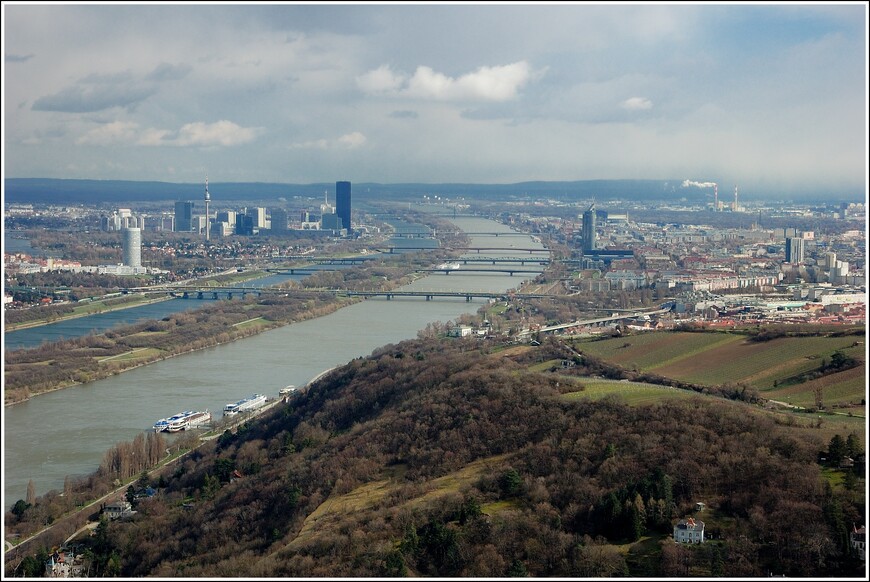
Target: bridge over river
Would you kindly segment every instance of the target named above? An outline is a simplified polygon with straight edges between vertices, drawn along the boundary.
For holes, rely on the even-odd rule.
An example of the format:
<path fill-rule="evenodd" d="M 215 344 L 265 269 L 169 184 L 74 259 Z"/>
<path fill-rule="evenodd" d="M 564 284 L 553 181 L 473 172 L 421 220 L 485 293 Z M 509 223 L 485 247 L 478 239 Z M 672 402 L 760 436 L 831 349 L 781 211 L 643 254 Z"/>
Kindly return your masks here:
<path fill-rule="evenodd" d="M 236 296 L 245 297 L 250 293 L 259 296 L 266 295 L 297 296 L 304 297 L 325 293 L 340 297 L 384 297 L 390 299 L 401 297 L 419 297 L 430 300 L 436 297 L 451 297 L 464 298 L 469 302 L 476 298 L 504 300 L 511 299 L 537 299 L 556 296 L 543 294 L 475 291 L 413 291 L 399 290 L 377 291 L 359 291 L 343 289 L 309 289 L 305 290 L 230 286 L 221 287 L 188 285 L 167 285 L 149 287 L 131 288 L 123 290 L 124 293 L 137 293 L 148 294 L 167 293 L 187 299 L 217 299 L 223 297 L 232 298 Z"/>

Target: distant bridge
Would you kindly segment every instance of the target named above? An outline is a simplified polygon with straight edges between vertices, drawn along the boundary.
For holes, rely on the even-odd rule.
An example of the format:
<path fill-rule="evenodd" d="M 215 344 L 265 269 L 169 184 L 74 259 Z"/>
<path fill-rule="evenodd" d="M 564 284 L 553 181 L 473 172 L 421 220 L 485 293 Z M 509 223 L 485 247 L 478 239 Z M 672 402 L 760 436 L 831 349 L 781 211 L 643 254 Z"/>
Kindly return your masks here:
<path fill-rule="evenodd" d="M 435 248 L 429 247 L 401 246 L 387 246 L 378 250 L 385 250 L 392 254 L 396 250 L 439 250 L 462 251 L 476 252 L 487 251 L 514 252 L 545 253 L 550 253 L 549 249 L 533 248 L 503 247 L 439 247 Z"/>
<path fill-rule="evenodd" d="M 400 290 L 378 291 L 358 291 L 343 289 L 305 289 L 307 290 L 246 287 L 233 287 L 181 286 L 164 285 L 164 286 L 145 287 L 124 289 L 123 293 L 171 293 L 186 299 L 194 298 L 199 299 L 204 299 L 208 298 L 217 299 L 223 296 L 230 298 L 237 296 L 245 297 L 249 294 L 264 295 L 277 295 L 290 296 L 294 295 L 307 296 L 322 294 L 331 294 L 337 297 L 384 297 L 389 300 L 398 297 L 422 297 L 428 300 L 438 297 L 453 297 L 464 298 L 469 302 L 476 298 L 481 298 L 505 300 L 514 298 L 519 299 L 537 299 L 555 296 L 542 294 L 532 294 L 501 292 L 469 291 L 406 291 Z"/>
<path fill-rule="evenodd" d="M 469 273 L 507 273 L 512 277 L 514 273 L 529 274 L 540 274 L 541 270 L 515 269 L 492 269 L 470 268 L 459 269 L 443 268 L 434 268 L 430 269 L 417 269 L 416 272 L 442 272 L 449 276 L 452 273 L 458 273 L 462 274 Z"/>
<path fill-rule="evenodd" d="M 633 319 L 645 315 L 654 315 L 670 312 L 670 307 L 652 310 L 640 311 L 635 311 L 624 313 L 612 313 L 611 315 L 592 319 L 580 320 L 568 323 L 549 326 L 538 329 L 539 332 L 550 332 L 577 326 L 592 325 L 599 325 L 603 323 L 627 319 Z"/>

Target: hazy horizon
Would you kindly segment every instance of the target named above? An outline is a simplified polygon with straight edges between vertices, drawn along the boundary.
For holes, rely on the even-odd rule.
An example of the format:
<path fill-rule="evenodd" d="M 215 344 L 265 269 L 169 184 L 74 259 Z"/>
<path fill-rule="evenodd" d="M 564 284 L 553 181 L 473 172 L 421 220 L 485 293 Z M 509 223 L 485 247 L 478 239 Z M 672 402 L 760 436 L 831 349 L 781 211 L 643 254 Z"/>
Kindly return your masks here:
<path fill-rule="evenodd" d="M 817 5 L 775 3 L 742 5 L 533 4 L 459 4 L 329 5 L 282 3 L 250 5 L 205 4 L 101 5 L 4 3 L 4 176 L 17 178 L 104 179 L 133 181 L 315 183 L 344 179 L 357 183 L 503 184 L 620 179 L 673 180 L 720 184 L 720 194 L 739 184 L 741 192 L 865 192 L 867 180 L 867 6 L 864 2 Z"/>

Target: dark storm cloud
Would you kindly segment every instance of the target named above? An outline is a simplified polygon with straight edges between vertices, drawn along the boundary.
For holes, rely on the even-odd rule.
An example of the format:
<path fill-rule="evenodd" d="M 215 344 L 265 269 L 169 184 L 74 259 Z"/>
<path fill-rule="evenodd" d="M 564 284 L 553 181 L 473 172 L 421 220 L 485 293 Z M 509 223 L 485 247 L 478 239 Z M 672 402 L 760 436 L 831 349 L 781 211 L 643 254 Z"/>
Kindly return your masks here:
<path fill-rule="evenodd" d="M 130 107 L 144 100 L 156 92 L 156 87 L 151 84 L 146 84 L 136 80 L 128 73 L 119 73 L 107 75 L 92 75 L 82 79 L 73 85 L 62 89 L 56 93 L 38 98 L 34 103 L 32 109 L 36 111 L 51 111 L 75 113 L 87 113 L 100 111 L 116 107 Z"/>
<path fill-rule="evenodd" d="M 18 63 L 25 62 L 34 57 L 33 54 L 24 55 L 6 54 L 4 57 L 4 61 L 8 63 Z"/>

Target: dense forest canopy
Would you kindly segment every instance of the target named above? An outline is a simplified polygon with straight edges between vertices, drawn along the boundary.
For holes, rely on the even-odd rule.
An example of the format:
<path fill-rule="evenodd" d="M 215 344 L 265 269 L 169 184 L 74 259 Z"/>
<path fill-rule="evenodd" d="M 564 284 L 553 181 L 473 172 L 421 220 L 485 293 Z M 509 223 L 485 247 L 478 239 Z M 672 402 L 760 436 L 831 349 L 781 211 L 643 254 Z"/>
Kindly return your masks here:
<path fill-rule="evenodd" d="M 160 493 L 139 503 L 134 519 L 105 526 L 105 553 L 117 556 L 120 575 L 205 577 L 314 576 L 624 576 L 629 575 L 822 576 L 851 575 L 861 570 L 848 551 L 848 535 L 853 523 L 862 523 L 866 503 L 855 485 L 832 487 L 816 461 L 827 443 L 810 429 L 798 430 L 746 404 L 702 395 L 633 407 L 616 397 L 595 401 L 565 395 L 583 390 L 582 381 L 550 371 L 530 371 L 535 363 L 561 357 L 565 350 L 556 340 L 522 351 L 501 350 L 494 344 L 429 338 L 388 345 L 333 372 L 258 419 L 205 444 L 152 483 Z M 686 548 L 668 538 L 677 519 L 691 515 L 698 501 L 706 503 L 709 543 Z M 647 543 L 641 556 L 618 551 L 618 544 Z"/>

